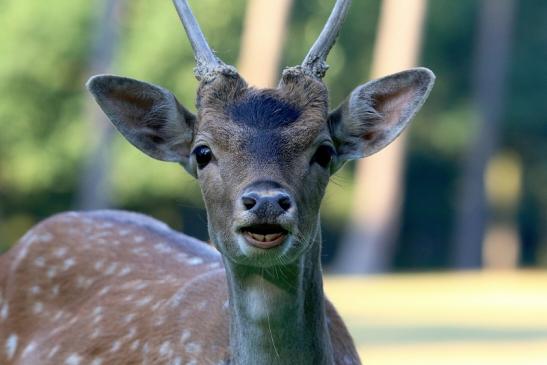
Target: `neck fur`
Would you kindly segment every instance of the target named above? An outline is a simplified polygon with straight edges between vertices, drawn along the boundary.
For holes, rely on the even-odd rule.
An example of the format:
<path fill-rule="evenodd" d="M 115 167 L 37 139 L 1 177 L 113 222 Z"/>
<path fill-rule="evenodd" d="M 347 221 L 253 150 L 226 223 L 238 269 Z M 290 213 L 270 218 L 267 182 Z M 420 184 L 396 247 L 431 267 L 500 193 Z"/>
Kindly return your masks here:
<path fill-rule="evenodd" d="M 301 257 L 291 264 L 267 268 L 259 268 L 239 265 L 224 258 L 229 288 L 231 318 L 230 333 L 230 342 L 233 363 L 238 365 L 277 364 L 333 364 L 332 346 L 327 328 L 320 260 L 321 242 L 320 233 L 317 233 L 313 246 Z"/>

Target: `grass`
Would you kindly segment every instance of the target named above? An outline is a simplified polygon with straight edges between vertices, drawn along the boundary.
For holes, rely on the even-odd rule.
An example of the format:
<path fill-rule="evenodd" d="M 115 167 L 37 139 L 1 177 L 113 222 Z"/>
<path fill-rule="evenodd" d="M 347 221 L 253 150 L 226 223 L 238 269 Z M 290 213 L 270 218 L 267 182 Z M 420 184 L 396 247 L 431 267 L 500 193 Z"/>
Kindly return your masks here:
<path fill-rule="evenodd" d="M 325 285 L 327 293 L 344 318 L 351 331 L 363 360 L 367 364 L 382 365 L 411 364 L 460 365 L 506 365 L 547 365 L 547 272 L 486 272 L 479 272 L 374 276 L 365 278 L 349 277 L 327 277 Z"/>

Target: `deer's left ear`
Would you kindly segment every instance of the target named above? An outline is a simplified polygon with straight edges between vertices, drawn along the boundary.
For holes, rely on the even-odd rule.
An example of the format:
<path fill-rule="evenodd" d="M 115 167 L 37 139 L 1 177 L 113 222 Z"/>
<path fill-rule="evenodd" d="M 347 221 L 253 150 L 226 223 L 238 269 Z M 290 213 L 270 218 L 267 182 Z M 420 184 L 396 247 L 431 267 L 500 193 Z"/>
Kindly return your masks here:
<path fill-rule="evenodd" d="M 196 117 L 180 104 L 172 93 L 161 87 L 144 82 L 128 78 L 108 75 L 99 75 L 91 78 L 86 85 L 101 108 L 126 139 L 139 149 L 150 156 L 159 160 L 177 162 L 182 164 L 191 174 L 193 170 L 190 164 L 190 150 L 194 132 Z"/>
<path fill-rule="evenodd" d="M 435 76 L 430 70 L 423 68 L 415 68 L 366 83 L 356 88 L 344 102 L 329 115 L 329 126 L 337 151 L 337 161 L 334 166 L 334 170 L 340 167 L 345 161 L 364 157 L 374 154 L 389 144 L 402 132 L 409 122 L 425 101 L 434 84 Z"/>

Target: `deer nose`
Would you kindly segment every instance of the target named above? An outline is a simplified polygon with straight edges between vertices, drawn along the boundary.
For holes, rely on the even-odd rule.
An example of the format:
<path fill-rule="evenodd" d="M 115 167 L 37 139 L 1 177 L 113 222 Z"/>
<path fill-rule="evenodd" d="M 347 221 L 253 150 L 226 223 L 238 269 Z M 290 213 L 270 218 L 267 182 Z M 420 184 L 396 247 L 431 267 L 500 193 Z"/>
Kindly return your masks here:
<path fill-rule="evenodd" d="M 291 196 L 281 189 L 266 189 L 252 188 L 246 190 L 244 194 L 241 197 L 241 202 L 244 209 L 245 210 L 255 214 L 257 216 L 263 218 L 274 218 L 286 213 L 294 206 Z"/>

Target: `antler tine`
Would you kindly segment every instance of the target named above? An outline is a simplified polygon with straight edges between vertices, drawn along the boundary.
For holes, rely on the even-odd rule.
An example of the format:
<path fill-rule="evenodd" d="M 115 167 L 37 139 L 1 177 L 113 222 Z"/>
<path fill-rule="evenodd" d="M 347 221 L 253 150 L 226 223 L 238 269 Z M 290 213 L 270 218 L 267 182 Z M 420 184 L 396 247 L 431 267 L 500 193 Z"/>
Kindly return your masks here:
<path fill-rule="evenodd" d="M 329 66 L 326 63 L 327 56 L 335 42 L 342 25 L 348 12 L 352 0 L 337 0 L 337 1 L 322 31 L 306 56 L 301 66 L 306 71 L 314 75 L 319 78 L 323 78 Z"/>
<path fill-rule="evenodd" d="M 207 80 L 217 72 L 230 67 L 224 64 L 214 53 L 208 44 L 201 29 L 188 4 L 187 0 L 172 0 L 175 6 L 193 49 L 196 62 L 196 67 L 194 70 L 195 77 L 199 80 Z"/>

